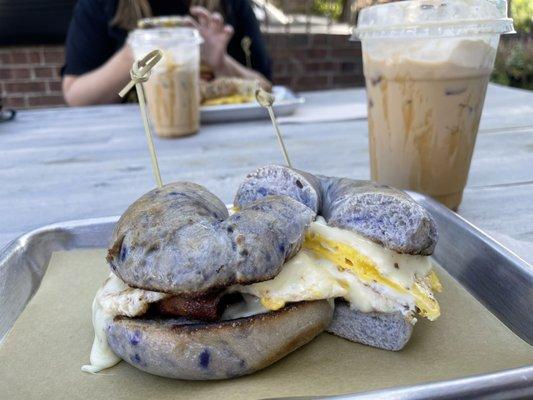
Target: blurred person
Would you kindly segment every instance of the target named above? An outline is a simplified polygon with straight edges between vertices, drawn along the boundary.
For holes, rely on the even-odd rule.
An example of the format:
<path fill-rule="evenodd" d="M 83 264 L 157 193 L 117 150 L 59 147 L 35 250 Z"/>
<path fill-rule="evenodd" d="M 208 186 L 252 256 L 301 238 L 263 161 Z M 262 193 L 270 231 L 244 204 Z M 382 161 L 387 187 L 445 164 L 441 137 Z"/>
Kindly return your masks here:
<path fill-rule="evenodd" d="M 71 106 L 78 106 L 119 102 L 118 92 L 125 86 L 130 79 L 129 71 L 134 60 L 132 50 L 126 43 L 128 32 L 136 28 L 138 19 L 154 16 L 175 15 L 191 15 L 190 23 L 198 29 L 204 41 L 202 45 L 202 61 L 212 72 L 214 76 L 232 76 L 246 79 L 257 80 L 264 86 L 270 86 L 271 65 L 255 14 L 248 0 L 214 0 L 207 1 L 189 0 L 79 0 L 76 5 L 66 39 L 66 59 L 62 72 L 63 78 L 62 85 L 63 93 L 66 103 Z M 240 43 L 245 36 L 251 39 L 251 69 L 244 66 L 246 57 Z"/>

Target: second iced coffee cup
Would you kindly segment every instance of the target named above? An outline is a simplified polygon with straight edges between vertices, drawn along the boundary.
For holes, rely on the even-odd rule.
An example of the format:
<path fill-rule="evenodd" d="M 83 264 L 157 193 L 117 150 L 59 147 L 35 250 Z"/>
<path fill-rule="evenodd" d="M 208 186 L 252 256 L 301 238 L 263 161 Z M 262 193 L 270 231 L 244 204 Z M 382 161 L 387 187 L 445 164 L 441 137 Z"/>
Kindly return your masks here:
<path fill-rule="evenodd" d="M 381 183 L 428 194 L 454 210 L 459 206 L 466 183 L 488 83 L 493 66 L 500 34 L 513 31 L 512 19 L 507 18 L 507 5 L 505 1 L 491 0 L 421 0 L 396 2 L 364 8 L 360 13 L 355 35 L 362 41 L 363 60 L 368 102 L 369 144 L 372 179 Z"/>
<path fill-rule="evenodd" d="M 160 27 L 152 29 L 138 29 L 130 33 L 128 41 L 133 50 L 136 59 L 140 58 L 153 49 L 158 48 L 163 51 L 163 58 L 152 71 L 150 79 L 144 84 L 151 121 L 157 134 L 163 137 L 178 137 L 193 134 L 199 130 L 199 85 L 200 47 L 201 39 L 196 29 L 185 27 Z"/>

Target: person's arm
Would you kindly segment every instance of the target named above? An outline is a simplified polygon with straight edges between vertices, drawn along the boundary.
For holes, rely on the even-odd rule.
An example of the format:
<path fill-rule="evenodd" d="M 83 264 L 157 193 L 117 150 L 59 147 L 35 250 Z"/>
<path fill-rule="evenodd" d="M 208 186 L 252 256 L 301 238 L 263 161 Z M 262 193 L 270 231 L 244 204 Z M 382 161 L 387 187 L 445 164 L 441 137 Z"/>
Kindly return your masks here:
<path fill-rule="evenodd" d="M 213 71 L 216 76 L 232 76 L 252 80 L 257 80 L 264 88 L 271 88 L 271 83 L 261 73 L 245 67 L 226 53 L 228 43 L 233 34 L 233 29 L 230 25 L 225 25 L 222 16 L 218 13 L 211 13 L 203 7 L 192 7 L 190 11 L 192 16 L 197 18 L 196 26 L 204 40 L 202 48 L 202 58 Z"/>
<path fill-rule="evenodd" d="M 65 65 L 62 72 L 63 78 L 62 86 L 64 98 L 67 104 L 71 106 L 77 106 L 118 102 L 119 98 L 117 93 L 128 81 L 133 58 L 129 47 L 124 46 L 120 49 L 121 43 L 116 37 L 111 37 L 109 33 L 109 21 L 113 12 L 104 2 L 91 0 L 79 0 L 76 5 L 67 35 L 66 46 Z"/>
<path fill-rule="evenodd" d="M 115 103 L 121 100 L 117 93 L 129 82 L 130 78 L 129 72 L 133 62 L 132 50 L 126 45 L 114 55 L 104 64 L 100 67 L 90 72 L 78 76 L 74 75 L 64 75 L 62 85 L 64 99 L 69 106 L 82 106 L 86 105 Z"/>

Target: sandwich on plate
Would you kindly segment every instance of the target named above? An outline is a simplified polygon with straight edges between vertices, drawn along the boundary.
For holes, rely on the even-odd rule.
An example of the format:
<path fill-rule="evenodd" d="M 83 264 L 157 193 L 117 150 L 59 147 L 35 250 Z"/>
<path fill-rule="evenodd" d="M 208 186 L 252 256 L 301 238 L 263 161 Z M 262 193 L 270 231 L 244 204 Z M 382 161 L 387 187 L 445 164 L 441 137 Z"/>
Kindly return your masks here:
<path fill-rule="evenodd" d="M 418 315 L 433 320 L 441 314 L 433 293 L 441 287 L 429 258 L 437 239 L 435 223 L 426 211 L 403 192 L 370 182 L 319 176 L 281 166 L 272 165 L 260 168 L 247 176 L 238 189 L 231 212 L 218 198 L 202 186 L 187 182 L 173 183 L 145 194 L 128 208 L 116 225 L 107 258 L 111 273 L 93 301 L 93 321 L 95 336 L 89 365 L 82 368 L 86 372 L 97 372 L 124 360 L 139 369 L 157 375 L 181 379 L 223 379 L 252 373 L 270 365 L 326 331 L 352 341 L 390 350 L 400 350 L 408 342 Z"/>
<path fill-rule="evenodd" d="M 257 82 L 253 80 L 247 80 L 239 78 L 229 77 L 221 77 L 210 81 L 202 80 L 200 82 L 200 97 L 202 106 L 208 106 L 234 104 L 239 104 L 253 102 L 255 99 L 255 91 L 257 87 Z"/>

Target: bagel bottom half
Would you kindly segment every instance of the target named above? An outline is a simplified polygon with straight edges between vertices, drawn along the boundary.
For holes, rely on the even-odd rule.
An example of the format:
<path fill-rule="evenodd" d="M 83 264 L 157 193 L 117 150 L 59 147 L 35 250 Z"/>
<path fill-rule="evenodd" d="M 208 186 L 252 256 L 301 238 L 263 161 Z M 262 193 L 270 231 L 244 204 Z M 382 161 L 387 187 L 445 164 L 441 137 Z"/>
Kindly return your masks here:
<path fill-rule="evenodd" d="M 395 351 L 399 351 L 406 345 L 410 338 L 413 331 L 413 325 L 399 312 L 388 313 L 378 312 L 363 312 L 351 309 L 347 302 L 341 300 L 337 300 L 333 320 L 327 331 L 335 335 L 351 341 L 387 350 Z"/>
<path fill-rule="evenodd" d="M 225 379 L 249 374 L 271 365 L 293 351 L 309 342 L 328 327 L 333 315 L 333 307 L 325 300 L 289 304 L 280 310 L 238 319 L 213 323 L 193 322 L 182 319 L 141 318 L 115 317 L 108 327 L 107 336 L 110 347 L 121 358 L 136 368 L 155 375 L 177 379 L 200 380 Z"/>

